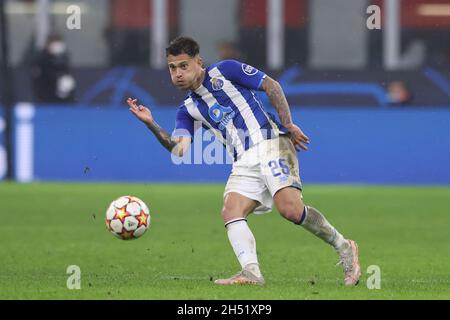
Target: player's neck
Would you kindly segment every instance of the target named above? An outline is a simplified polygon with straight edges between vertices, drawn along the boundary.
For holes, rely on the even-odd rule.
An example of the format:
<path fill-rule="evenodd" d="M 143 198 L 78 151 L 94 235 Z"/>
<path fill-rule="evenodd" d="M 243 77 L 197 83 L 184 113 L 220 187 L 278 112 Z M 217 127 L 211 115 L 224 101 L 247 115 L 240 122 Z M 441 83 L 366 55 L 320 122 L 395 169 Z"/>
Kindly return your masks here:
<path fill-rule="evenodd" d="M 202 84 L 205 78 L 205 69 L 201 69 L 201 71 L 199 77 L 198 77 L 196 82 L 193 85 L 191 89 L 193 91 L 197 90 Z"/>

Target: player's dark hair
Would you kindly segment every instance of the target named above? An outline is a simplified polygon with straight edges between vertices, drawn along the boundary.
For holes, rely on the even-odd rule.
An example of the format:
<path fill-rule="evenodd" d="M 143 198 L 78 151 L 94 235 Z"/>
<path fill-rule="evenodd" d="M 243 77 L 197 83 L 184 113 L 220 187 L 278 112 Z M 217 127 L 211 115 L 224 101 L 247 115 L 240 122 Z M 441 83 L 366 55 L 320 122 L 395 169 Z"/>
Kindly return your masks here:
<path fill-rule="evenodd" d="M 172 55 L 175 56 L 182 54 L 186 54 L 190 56 L 190 57 L 194 57 L 198 54 L 200 49 L 198 43 L 194 40 L 192 38 L 186 37 L 177 37 L 169 43 L 169 45 L 166 49 L 166 56 Z"/>

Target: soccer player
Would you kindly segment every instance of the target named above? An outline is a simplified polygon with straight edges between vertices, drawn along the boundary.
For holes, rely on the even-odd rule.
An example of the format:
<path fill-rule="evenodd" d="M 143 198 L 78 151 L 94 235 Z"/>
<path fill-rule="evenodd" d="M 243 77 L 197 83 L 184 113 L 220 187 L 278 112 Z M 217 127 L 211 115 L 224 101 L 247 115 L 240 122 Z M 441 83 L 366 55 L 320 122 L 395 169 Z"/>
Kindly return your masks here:
<path fill-rule="evenodd" d="M 147 107 L 139 105 L 136 99 L 128 98 L 127 102 L 132 113 L 147 126 L 165 148 L 176 156 L 183 156 L 188 150 L 194 136 L 194 123 L 198 121 L 224 144 L 234 160 L 231 174 L 225 188 L 222 215 L 229 240 L 242 269 L 239 273 L 226 279 L 219 279 L 214 282 L 221 285 L 244 284 L 256 284 L 263 285 L 265 281 L 258 263 L 255 238 L 247 223 L 247 216 L 251 213 L 262 213 L 272 211 L 273 202 L 282 217 L 304 228 L 331 245 L 338 253 L 344 272 L 344 283 L 348 286 L 356 285 L 361 275 L 358 254 L 358 245 L 352 240 L 345 239 L 327 220 L 319 210 L 304 204 L 297 155 L 295 151 L 306 150 L 310 139 L 293 123 L 287 100 L 279 83 L 254 67 L 234 60 L 226 60 L 220 61 L 205 68 L 199 52 L 199 46 L 193 39 L 186 37 L 178 37 L 172 41 L 166 49 L 167 60 L 172 82 L 179 89 L 188 91 L 187 97 L 177 110 L 175 131 L 170 135 L 158 125 Z M 255 93 L 256 89 L 264 91 L 277 111 L 280 121 L 273 115 L 265 111 L 259 98 Z"/>

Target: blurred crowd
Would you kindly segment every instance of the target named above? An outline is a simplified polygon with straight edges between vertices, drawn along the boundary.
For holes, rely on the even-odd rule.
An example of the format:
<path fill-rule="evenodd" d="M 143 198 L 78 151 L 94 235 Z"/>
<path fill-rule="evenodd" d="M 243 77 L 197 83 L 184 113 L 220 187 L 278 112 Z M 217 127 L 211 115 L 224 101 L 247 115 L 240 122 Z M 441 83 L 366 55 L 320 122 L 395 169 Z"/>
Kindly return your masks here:
<path fill-rule="evenodd" d="M 146 68 L 150 66 L 152 15 L 151 0 L 133 0 L 133 6 L 126 0 L 110 0 L 108 4 L 107 22 L 103 25 L 101 34 L 106 50 L 104 50 L 107 68 L 129 65 Z M 31 71 L 34 98 L 38 102 L 75 102 L 77 83 L 74 70 L 80 67 L 73 63 L 71 48 L 79 51 L 79 47 L 66 41 L 67 34 L 61 33 L 53 26 L 53 32 L 49 36 L 45 47 L 34 54 Z M 226 36 L 214 39 L 216 59 L 237 59 L 267 71 L 268 11 L 268 0 L 238 0 L 236 10 L 236 30 L 234 37 Z M 412 47 L 426 50 L 425 58 L 420 65 L 450 66 L 450 22 L 444 19 L 439 20 L 433 25 L 431 18 L 416 18 L 411 8 L 424 0 L 402 1 L 402 14 L 401 51 L 408 59 L 414 56 L 414 50 L 405 53 L 405 48 Z M 306 69 L 311 68 L 312 53 L 311 28 L 312 6 L 309 0 L 284 0 L 283 27 L 284 32 L 283 51 L 283 71 L 294 65 Z M 368 45 L 360 51 L 367 51 L 367 61 L 361 68 L 383 70 L 382 32 L 375 30 L 368 33 Z M 410 103 L 414 97 L 413 90 L 404 79 L 390 79 L 384 86 L 389 103 L 393 105 L 402 105 Z M 179 0 L 167 0 L 168 28 L 168 39 L 179 35 L 182 29 L 180 25 L 183 3 Z M 374 0 L 369 2 L 381 5 L 382 1 Z M 333 60 L 333 52 L 327 53 L 329 59 Z M 348 56 L 346 51 L 340 55 Z M 446 2 L 442 0 L 435 0 L 439 2 Z"/>
<path fill-rule="evenodd" d="M 53 34 L 48 37 L 45 47 L 37 53 L 32 65 L 32 75 L 33 91 L 37 102 L 54 103 L 67 103 L 74 102 L 74 98 L 76 82 L 71 70 L 70 57 L 66 44 L 61 36 L 57 34 Z"/>

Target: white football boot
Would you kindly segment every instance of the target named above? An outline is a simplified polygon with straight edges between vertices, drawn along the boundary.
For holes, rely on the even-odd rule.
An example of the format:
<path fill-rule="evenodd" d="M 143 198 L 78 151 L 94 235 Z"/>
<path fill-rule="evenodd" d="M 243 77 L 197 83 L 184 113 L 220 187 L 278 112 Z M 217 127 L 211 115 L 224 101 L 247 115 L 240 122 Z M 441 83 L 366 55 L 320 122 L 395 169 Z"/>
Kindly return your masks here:
<path fill-rule="evenodd" d="M 361 277 L 361 272 L 358 253 L 358 247 L 355 241 L 351 240 L 347 240 L 348 246 L 340 252 L 338 252 L 340 256 L 340 261 L 341 262 L 337 263 L 342 265 L 345 277 L 344 280 L 344 284 L 347 286 L 355 286 L 359 283 L 360 275 Z"/>
<path fill-rule="evenodd" d="M 258 277 L 248 270 L 244 269 L 241 272 L 229 278 L 225 279 L 218 279 L 214 281 L 215 284 L 224 285 L 233 285 L 237 284 L 242 285 L 246 284 L 259 285 L 264 285 L 265 281 L 262 275 Z"/>

